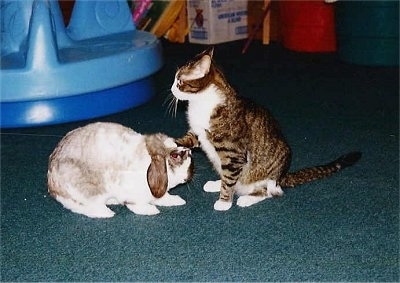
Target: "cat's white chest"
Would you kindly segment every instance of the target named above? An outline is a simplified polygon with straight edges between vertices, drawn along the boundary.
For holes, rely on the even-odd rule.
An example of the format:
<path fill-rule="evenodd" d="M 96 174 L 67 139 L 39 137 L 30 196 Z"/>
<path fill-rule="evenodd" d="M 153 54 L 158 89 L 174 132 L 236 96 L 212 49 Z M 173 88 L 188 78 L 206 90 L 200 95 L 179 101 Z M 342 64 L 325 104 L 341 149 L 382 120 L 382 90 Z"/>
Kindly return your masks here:
<path fill-rule="evenodd" d="M 218 172 L 221 170 L 221 162 L 219 157 L 214 147 L 208 139 L 206 131 L 210 129 L 210 118 L 216 106 L 224 101 L 212 90 L 208 93 L 204 93 L 202 99 L 197 99 L 194 101 L 189 101 L 188 110 L 188 119 L 191 130 L 196 134 L 200 142 L 202 148 Z"/>
<path fill-rule="evenodd" d="M 207 132 L 210 128 L 210 118 L 214 110 L 219 104 L 224 103 L 224 99 L 218 92 L 217 88 L 213 85 L 211 85 L 202 91 L 196 94 L 181 92 L 177 86 L 177 80 L 176 78 L 171 90 L 175 97 L 180 100 L 184 100 L 188 101 L 188 105 L 187 116 L 189 125 L 192 132 L 196 134 L 203 150 L 205 152 L 217 171 L 221 173 L 221 161 L 214 147 L 208 139 L 207 136 Z"/>
<path fill-rule="evenodd" d="M 202 103 L 198 104 L 194 102 L 189 102 L 188 111 L 188 117 L 189 123 L 192 129 L 197 135 L 201 135 L 205 130 L 209 130 L 210 126 L 210 117 L 212 112 L 214 108 L 209 105 Z"/>
<path fill-rule="evenodd" d="M 209 130 L 210 126 L 210 118 L 213 111 L 217 106 L 219 104 L 223 102 L 223 100 L 217 92 L 214 86 L 210 86 L 200 94 L 197 94 L 189 100 L 188 109 L 188 120 L 191 127 L 193 131 L 197 134 L 202 134 L 205 130 Z"/>

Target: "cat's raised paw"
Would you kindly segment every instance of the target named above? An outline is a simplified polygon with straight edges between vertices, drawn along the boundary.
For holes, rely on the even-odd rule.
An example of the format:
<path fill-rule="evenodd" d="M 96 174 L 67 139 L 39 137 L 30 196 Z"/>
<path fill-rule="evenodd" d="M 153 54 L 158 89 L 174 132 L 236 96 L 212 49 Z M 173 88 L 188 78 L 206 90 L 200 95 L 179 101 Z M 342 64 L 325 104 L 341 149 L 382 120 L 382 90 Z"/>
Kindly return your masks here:
<path fill-rule="evenodd" d="M 217 200 L 219 201 L 216 201 L 214 205 L 214 209 L 218 211 L 226 211 L 230 209 L 232 205 L 232 202 L 225 201 L 221 200 Z"/>
<path fill-rule="evenodd" d="M 218 181 L 209 181 L 203 186 L 203 190 L 207 192 L 219 192 L 221 187 L 221 180 L 216 180 Z"/>

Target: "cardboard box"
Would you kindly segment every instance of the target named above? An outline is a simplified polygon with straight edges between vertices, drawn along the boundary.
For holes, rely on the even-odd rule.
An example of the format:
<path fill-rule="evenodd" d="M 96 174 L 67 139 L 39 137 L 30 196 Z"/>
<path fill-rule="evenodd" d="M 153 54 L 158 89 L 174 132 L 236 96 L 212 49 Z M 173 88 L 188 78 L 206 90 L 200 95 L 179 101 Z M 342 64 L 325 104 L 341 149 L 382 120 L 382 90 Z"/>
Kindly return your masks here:
<path fill-rule="evenodd" d="M 242 39 L 247 38 L 248 34 L 247 29 L 247 1 L 241 0 L 188 0 L 187 10 L 188 10 L 189 42 L 193 43 L 208 44 L 214 44 Z"/>

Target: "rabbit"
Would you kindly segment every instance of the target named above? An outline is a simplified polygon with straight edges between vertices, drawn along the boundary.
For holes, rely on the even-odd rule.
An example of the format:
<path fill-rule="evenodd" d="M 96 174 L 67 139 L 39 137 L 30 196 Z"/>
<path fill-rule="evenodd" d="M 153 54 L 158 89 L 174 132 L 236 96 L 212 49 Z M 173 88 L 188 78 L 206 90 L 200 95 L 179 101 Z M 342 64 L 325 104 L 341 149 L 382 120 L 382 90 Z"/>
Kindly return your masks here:
<path fill-rule="evenodd" d="M 129 128 L 116 123 L 97 122 L 72 130 L 63 137 L 50 156 L 47 176 L 49 194 L 69 210 L 93 218 L 108 218 L 113 217 L 115 213 L 107 205 L 125 204 L 129 210 L 140 215 L 154 215 L 160 212 L 156 206 L 178 206 L 187 203 L 180 196 L 168 194 L 169 189 L 191 180 L 194 169 L 191 152 L 189 148 L 177 146 L 173 138 L 161 133 L 145 135 L 140 134 Z"/>

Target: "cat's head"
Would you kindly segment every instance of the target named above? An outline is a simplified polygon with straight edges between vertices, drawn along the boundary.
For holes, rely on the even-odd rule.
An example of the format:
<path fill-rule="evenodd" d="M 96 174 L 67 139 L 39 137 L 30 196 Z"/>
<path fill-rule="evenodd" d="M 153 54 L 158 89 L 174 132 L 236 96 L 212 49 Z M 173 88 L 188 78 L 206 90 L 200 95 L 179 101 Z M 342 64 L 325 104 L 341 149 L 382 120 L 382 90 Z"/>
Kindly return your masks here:
<path fill-rule="evenodd" d="M 218 71 L 213 64 L 213 53 L 214 49 L 211 47 L 196 56 L 191 60 L 187 62 L 184 66 L 180 67 L 176 73 L 174 82 L 171 88 L 172 93 L 177 99 L 182 100 L 189 100 L 196 95 L 199 95 L 203 92 L 211 86 L 209 85 L 215 84 L 216 78 Z"/>

